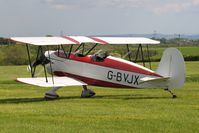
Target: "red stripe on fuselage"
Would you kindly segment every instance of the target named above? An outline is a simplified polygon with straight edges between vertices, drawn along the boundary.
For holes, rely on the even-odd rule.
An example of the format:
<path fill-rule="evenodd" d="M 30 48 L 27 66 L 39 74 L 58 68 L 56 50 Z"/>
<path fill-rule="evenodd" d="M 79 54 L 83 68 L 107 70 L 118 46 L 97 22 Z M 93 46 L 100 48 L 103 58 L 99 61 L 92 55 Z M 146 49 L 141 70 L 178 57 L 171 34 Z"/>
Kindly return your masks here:
<path fill-rule="evenodd" d="M 82 44 L 80 42 L 72 38 L 67 36 L 64 36 L 62 37 L 76 44 Z"/>
<path fill-rule="evenodd" d="M 90 37 L 91 39 L 95 41 L 100 43 L 101 44 L 109 44 L 109 43 L 101 39 L 94 37 Z"/>
<path fill-rule="evenodd" d="M 59 77 L 65 76 L 77 79 L 86 83 L 89 85 L 104 87 L 108 87 L 119 88 L 135 88 L 133 87 L 127 86 L 118 84 L 105 81 L 93 79 L 91 78 L 81 76 L 68 73 L 64 72 L 56 71 L 53 73 L 57 76 L 61 76 Z"/>
<path fill-rule="evenodd" d="M 162 77 L 162 76 L 154 72 L 148 71 L 144 69 L 138 67 L 131 64 L 130 64 L 116 60 L 108 58 L 105 58 L 103 62 L 97 62 L 92 60 L 91 56 L 89 56 L 79 57 L 73 54 L 71 54 L 69 59 L 76 61 L 83 62 L 83 63 L 87 63 L 96 65 L 110 68 L 121 70 L 137 73 L 148 75 Z M 58 56 L 58 52 L 53 53 L 57 56 L 61 58 L 66 58 L 64 53 L 60 52 Z"/>

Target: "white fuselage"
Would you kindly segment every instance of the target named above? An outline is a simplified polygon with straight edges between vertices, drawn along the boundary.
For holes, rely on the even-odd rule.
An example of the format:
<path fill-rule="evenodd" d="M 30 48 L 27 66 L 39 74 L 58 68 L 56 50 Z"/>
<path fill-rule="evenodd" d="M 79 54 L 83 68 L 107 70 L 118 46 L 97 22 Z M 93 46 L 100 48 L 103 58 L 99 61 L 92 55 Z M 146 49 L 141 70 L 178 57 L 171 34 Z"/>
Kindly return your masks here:
<path fill-rule="evenodd" d="M 140 79 L 144 78 L 145 77 L 162 77 L 150 69 L 149 69 L 139 65 L 132 62 L 110 56 L 107 57 L 104 61 L 100 62 L 93 61 L 91 55 L 84 57 L 76 57 L 76 56 L 72 54 L 69 59 L 65 58 L 64 58 L 63 54 L 60 56 L 58 56 L 56 51 L 50 51 L 50 59 L 52 63 L 51 64 L 54 75 L 59 76 L 66 76 L 74 78 L 82 81 L 90 85 L 100 86 L 113 87 L 118 87 L 123 88 L 121 87 L 130 88 L 161 88 L 165 86 L 165 84 L 160 83 L 162 82 L 157 83 L 149 84 L 151 83 L 146 83 L 140 84 Z M 49 64 L 47 64 L 46 67 L 48 72 L 51 73 L 51 69 Z M 47 54 L 45 56 L 49 57 Z"/>

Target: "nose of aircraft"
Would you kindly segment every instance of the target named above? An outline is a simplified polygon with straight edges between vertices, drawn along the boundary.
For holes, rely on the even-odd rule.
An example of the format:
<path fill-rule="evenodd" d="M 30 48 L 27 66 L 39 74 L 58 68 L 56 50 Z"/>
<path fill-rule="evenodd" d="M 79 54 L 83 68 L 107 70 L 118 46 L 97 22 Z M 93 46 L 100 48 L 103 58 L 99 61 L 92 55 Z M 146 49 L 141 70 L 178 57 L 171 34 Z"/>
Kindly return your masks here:
<path fill-rule="evenodd" d="M 45 65 L 49 63 L 51 61 L 43 54 L 41 54 L 39 58 L 34 62 L 32 66 L 35 67 L 39 65 Z"/>

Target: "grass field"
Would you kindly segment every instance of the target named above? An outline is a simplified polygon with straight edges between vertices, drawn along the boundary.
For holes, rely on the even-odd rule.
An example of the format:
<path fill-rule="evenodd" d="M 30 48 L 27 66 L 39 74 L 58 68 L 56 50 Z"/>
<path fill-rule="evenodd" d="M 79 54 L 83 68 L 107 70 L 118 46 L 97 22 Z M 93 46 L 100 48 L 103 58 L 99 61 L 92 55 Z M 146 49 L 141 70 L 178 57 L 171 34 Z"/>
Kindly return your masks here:
<path fill-rule="evenodd" d="M 169 93 L 159 89 L 144 90 L 112 89 L 95 87 L 91 87 L 97 94 L 94 98 L 84 99 L 80 98 L 80 94 L 82 89 L 81 87 L 70 87 L 64 88 L 58 91 L 61 98 L 57 100 L 49 101 L 44 100 L 43 96 L 47 89 L 17 83 L 13 80 L 17 77 L 30 76 L 26 71 L 26 66 L 0 66 L 0 133 L 6 133 L 13 132 L 17 133 L 54 132 L 80 132 L 84 133 L 91 132 L 89 133 L 98 132 L 122 132 L 168 132 L 177 133 L 181 132 L 190 133 L 195 133 L 199 132 L 199 62 L 187 62 L 187 81 L 182 90 L 174 90 L 178 97 L 177 99 L 172 99 Z"/>

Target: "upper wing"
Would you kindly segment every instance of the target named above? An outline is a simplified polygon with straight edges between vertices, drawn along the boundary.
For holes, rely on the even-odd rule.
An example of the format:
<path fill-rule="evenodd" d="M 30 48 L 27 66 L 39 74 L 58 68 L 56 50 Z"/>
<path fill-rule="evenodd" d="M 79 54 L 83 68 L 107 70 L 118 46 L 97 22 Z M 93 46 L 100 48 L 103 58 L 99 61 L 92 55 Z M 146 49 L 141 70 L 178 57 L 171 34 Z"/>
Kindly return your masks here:
<path fill-rule="evenodd" d="M 98 41 L 102 44 L 158 44 L 161 42 L 147 38 L 141 37 L 91 37 L 95 40 Z"/>
<path fill-rule="evenodd" d="M 74 42 L 69 40 L 62 37 L 12 37 L 11 40 L 22 43 L 36 45 L 42 46 L 43 45 L 57 45 L 66 44 L 64 45 L 69 44 L 77 44 Z"/>
<path fill-rule="evenodd" d="M 158 44 L 161 42 L 147 38 L 139 37 L 95 37 L 77 36 L 64 36 L 62 37 L 12 37 L 11 40 L 22 43 L 36 45 L 42 46 L 43 45 L 62 45 L 73 44 L 90 43 L 107 44 Z"/>
<path fill-rule="evenodd" d="M 57 87 L 72 86 L 78 86 L 87 85 L 87 84 L 83 82 L 72 78 L 66 77 L 54 77 L 54 82 L 53 84 L 52 79 L 49 78 L 48 82 L 46 82 L 46 78 L 44 77 L 40 77 L 36 78 L 17 78 L 17 81 L 28 84 L 33 85 L 39 86 L 42 87 Z"/>

